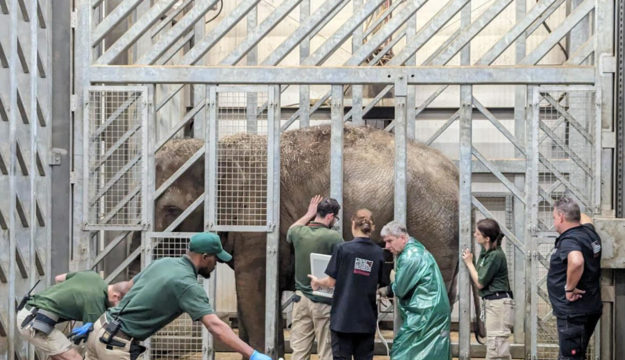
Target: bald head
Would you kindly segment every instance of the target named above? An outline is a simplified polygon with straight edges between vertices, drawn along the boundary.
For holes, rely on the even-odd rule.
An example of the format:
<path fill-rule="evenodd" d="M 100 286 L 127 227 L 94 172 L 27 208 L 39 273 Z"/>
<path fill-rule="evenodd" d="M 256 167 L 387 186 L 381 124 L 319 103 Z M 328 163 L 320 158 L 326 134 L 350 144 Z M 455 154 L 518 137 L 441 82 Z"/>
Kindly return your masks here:
<path fill-rule="evenodd" d="M 129 292 L 132 285 L 130 281 L 123 281 L 115 283 L 109 285 L 107 289 L 108 297 L 108 301 L 111 306 L 116 306 L 123 297 Z"/>

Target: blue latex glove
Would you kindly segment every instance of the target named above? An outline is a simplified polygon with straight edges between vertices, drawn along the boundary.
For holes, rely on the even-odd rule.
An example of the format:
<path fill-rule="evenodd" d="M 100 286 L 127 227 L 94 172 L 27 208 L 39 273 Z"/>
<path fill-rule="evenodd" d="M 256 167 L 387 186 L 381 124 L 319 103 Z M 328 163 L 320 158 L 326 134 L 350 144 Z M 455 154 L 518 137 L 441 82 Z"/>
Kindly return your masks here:
<path fill-rule="evenodd" d="M 90 323 L 85 323 L 81 326 L 73 329 L 68 338 L 74 340 L 72 341 L 76 344 L 80 344 L 79 343 L 84 340 L 85 342 L 89 334 L 93 329 L 93 323 L 89 322 Z"/>
<path fill-rule="evenodd" d="M 265 354 L 259 352 L 255 350 L 252 355 L 251 354 L 250 360 L 271 360 L 273 359 L 269 356 Z"/>

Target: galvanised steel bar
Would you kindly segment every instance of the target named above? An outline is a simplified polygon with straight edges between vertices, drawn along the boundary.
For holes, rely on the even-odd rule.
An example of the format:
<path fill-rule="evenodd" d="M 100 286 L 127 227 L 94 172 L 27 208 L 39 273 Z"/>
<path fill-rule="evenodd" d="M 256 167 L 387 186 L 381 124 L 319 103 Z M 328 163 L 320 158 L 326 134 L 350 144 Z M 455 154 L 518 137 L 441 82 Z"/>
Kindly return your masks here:
<path fill-rule="evenodd" d="M 184 2 L 172 11 L 168 12 L 167 17 L 164 18 L 159 25 L 155 27 L 151 32 L 150 30 L 149 38 L 153 39 L 167 27 L 171 24 L 176 21 L 175 18 L 187 8 L 191 4 L 196 0 L 184 0 Z"/>
<path fill-rule="evenodd" d="M 338 201 L 341 206 L 339 213 L 340 222 L 339 220 L 335 226 L 338 232 L 342 234 L 343 222 L 343 210 L 344 206 L 343 201 L 343 150 L 344 128 L 343 119 L 344 115 L 343 96 L 343 85 L 332 85 L 331 119 L 331 141 L 330 164 L 330 196 Z"/>
<path fill-rule="evenodd" d="M 427 65 L 432 64 L 445 64 L 479 33 L 498 15 L 513 1 L 511 0 L 499 0 L 487 9 L 474 21 L 467 27 L 462 30 L 461 34 L 450 43 L 449 46 L 445 47 L 443 52 L 435 58 L 427 60 L 423 63 Z"/>
<path fill-rule="evenodd" d="M 310 123 L 310 87 L 307 85 L 299 85 L 299 107 L 297 113 L 299 116 L 299 122 L 300 128 L 308 127 Z M 299 43 L 299 62 L 302 63 L 310 54 L 310 42 L 311 36 L 305 36 Z M 307 19 L 310 15 L 311 0 L 303 0 L 300 4 L 300 19 Z M 290 124 L 285 127 L 281 127 L 281 132 L 288 128 Z M 328 17 L 333 18 L 333 15 Z"/>
<path fill-rule="evenodd" d="M 149 29 L 154 23 L 158 21 L 161 16 L 175 4 L 179 0 L 161 0 L 153 5 L 152 5 L 148 11 L 144 14 L 113 44 L 94 62 L 101 65 L 111 64 L 121 53 L 127 49 Z"/>
<path fill-rule="evenodd" d="M 362 85 L 352 85 L 351 90 L 352 94 L 351 99 L 351 109 L 349 113 L 352 118 L 352 123 L 357 126 L 361 126 L 365 124 L 362 115 L 362 109 L 363 87 Z M 363 31 L 363 26 L 361 23 L 354 31 L 352 35 L 352 53 L 356 52 L 363 43 L 364 42 Z M 363 6 L 363 0 L 352 0 L 352 13 Z M 384 17 L 380 17 L 378 20 L 384 19 Z M 388 7 L 385 11 L 389 11 Z M 345 116 L 347 119 L 348 115 Z"/>
<path fill-rule="evenodd" d="M 102 184 L 102 186 L 98 192 L 94 196 L 94 197 L 89 199 L 89 203 L 90 207 L 95 205 L 102 196 L 106 195 L 110 188 L 118 182 L 123 176 L 127 174 L 130 169 L 136 165 L 141 159 L 141 155 L 137 154 L 135 157 L 130 160 L 110 178 L 107 182 Z M 97 167 L 93 169 L 94 172 L 97 168 Z M 102 164 L 106 164 L 103 161 Z"/>
<path fill-rule="evenodd" d="M 331 14 L 331 12 L 344 2 L 347 2 L 344 0 L 326 0 L 322 5 L 318 7 L 312 15 L 300 16 L 300 19 L 305 19 L 300 22 L 300 26 L 292 33 L 268 56 L 260 63 L 263 65 L 278 65 L 296 46 L 301 45 L 301 43 L 304 39 L 308 38 L 312 31 Z M 305 8 L 305 4 L 301 1 L 300 6 L 300 12 Z M 310 0 L 307 0 L 308 6 L 308 11 L 310 8 Z"/>
<path fill-rule="evenodd" d="M 594 35 L 593 35 L 576 49 L 574 53 L 570 54 L 570 56 L 564 64 L 572 64 L 577 65 L 581 64 L 595 51 L 595 47 L 596 41 Z"/>
<path fill-rule="evenodd" d="M 526 253 L 525 247 L 521 241 L 517 238 L 514 232 L 511 231 L 506 225 L 500 224 L 501 232 L 506 236 L 506 240 L 511 242 L 517 250 L 524 254 Z M 490 218 L 495 218 L 494 214 L 487 209 L 475 196 L 472 196 L 472 202 L 473 206 L 479 210 L 485 217 Z"/>
<path fill-rule="evenodd" d="M 394 57 L 389 63 L 389 65 L 395 65 L 402 64 L 426 42 L 459 11 L 469 2 L 466 0 L 456 0 L 450 2 L 447 6 L 443 7 L 419 32 L 416 37 L 415 41 L 407 43 L 402 52 Z M 476 64 L 489 64 L 508 48 L 498 42 L 477 61 Z M 439 96 L 448 86 L 443 86 L 439 88 L 417 109 L 416 116 Z M 522 29 L 514 27 L 503 38 L 510 38 L 509 34 L 518 32 Z M 380 100 L 391 88 L 388 85 L 379 95 Z M 450 43 L 459 33 L 458 31 L 445 42 Z M 444 50 L 447 46 L 440 46 L 437 52 Z M 527 16 L 532 20 L 536 14 L 533 13 Z M 394 125 L 391 123 L 387 129 L 390 130 Z M 377 102 L 372 101 L 371 106 L 372 108 Z M 536 4 L 537 10 L 543 9 Z"/>
<path fill-rule="evenodd" d="M 560 181 L 564 184 L 569 191 L 575 195 L 584 207 L 591 208 L 591 203 L 590 199 L 568 180 L 566 179 L 565 175 L 560 172 L 547 158 L 540 154 L 539 159 L 542 164 Z"/>
<path fill-rule="evenodd" d="M 246 15 L 250 11 L 258 4 L 260 0 L 247 0 L 239 4 L 231 13 L 230 13 L 206 36 L 202 39 L 200 43 L 195 44 L 184 56 L 180 62 L 181 65 L 191 65 L 196 63 Z M 156 109 L 157 112 L 177 94 L 185 85 L 180 85 L 166 95 L 163 100 L 157 104 Z"/>
<path fill-rule="evenodd" d="M 158 199 L 171 185 L 202 157 L 205 153 L 205 148 L 204 146 L 199 149 L 165 181 L 158 187 L 154 193 L 154 199 Z"/>
<path fill-rule="evenodd" d="M 102 122 L 102 124 L 96 128 L 91 136 L 90 135 L 89 141 L 95 141 L 103 132 L 107 130 L 110 125 L 119 118 L 119 116 L 123 114 L 131 105 L 135 103 L 139 96 L 130 96 L 127 100 L 108 116 L 106 120 Z"/>
<path fill-rule="evenodd" d="M 383 67 L 304 67 L 292 68 L 232 66 L 207 67 L 201 66 L 152 66 L 139 69 L 132 66 L 93 66 L 89 67 L 90 81 L 109 83 L 156 83 L 251 84 L 386 84 L 391 83 L 402 77 L 406 77 L 409 85 L 426 84 L 473 84 L 477 85 L 490 84 L 592 84 L 595 80 L 595 69 L 590 66 L 473 66 L 444 66 L 410 67 L 395 66 Z"/>
<path fill-rule="evenodd" d="M 92 172 L 98 169 L 107 162 L 107 161 L 121 146 L 127 142 L 129 138 L 133 136 L 135 133 L 141 129 L 141 124 L 137 124 L 131 128 L 127 131 L 120 137 L 119 137 L 115 143 L 110 146 L 108 150 L 107 150 L 93 167 L 91 170 Z"/>
<path fill-rule="evenodd" d="M 510 46 L 521 36 L 522 36 L 532 23 L 552 5 L 557 0 L 542 0 L 534 5 L 529 12 L 523 16 L 520 20 L 515 23 L 513 27 L 490 48 L 487 53 L 485 53 L 477 63 L 479 65 L 490 65 L 496 60 L 498 56 Z"/>
<path fill-rule="evenodd" d="M 204 229 L 208 231 L 214 231 L 214 227 L 216 223 L 217 216 L 216 212 L 217 206 L 217 172 L 218 168 L 217 163 L 218 136 L 217 115 L 217 94 L 215 86 L 210 86 L 206 88 L 208 92 L 207 97 L 206 115 L 207 125 L 205 128 L 205 144 L 206 150 L 204 166 L 205 166 L 205 185 L 204 189 L 205 195 L 205 206 L 204 210 L 205 214 Z"/>
<path fill-rule="evenodd" d="M 397 7 L 408 0 L 399 0 L 391 3 L 391 5 L 378 15 L 378 17 L 375 21 L 368 25 L 367 29 L 360 36 L 361 42 L 369 36 L 382 22 L 386 20 Z M 359 7 L 353 4 L 354 8 L 358 8 Z M 360 6 L 362 6 L 362 2 L 359 2 Z"/>
<path fill-rule="evenodd" d="M 471 248 L 472 242 L 472 205 L 471 201 L 472 173 L 472 146 L 473 142 L 472 131 L 472 109 L 473 89 L 472 85 L 460 85 L 460 101 L 459 135 L 459 204 L 458 208 L 459 214 L 459 249 Z M 459 327 L 458 331 L 459 335 L 458 343 L 459 351 L 458 356 L 459 360 L 469 360 L 471 356 L 470 352 L 471 322 L 471 280 L 466 266 L 460 266 L 458 277 L 458 290 L 459 302 L 458 311 Z M 470 29 L 472 11 L 471 6 L 466 6 L 461 12 L 461 29 Z M 460 65 L 471 65 L 470 44 L 468 40 L 460 52 Z M 448 62 L 450 58 L 440 57 L 440 61 Z M 461 262 L 461 251 L 458 256 Z"/>
<path fill-rule="evenodd" d="M 428 0 L 415 0 L 407 3 L 400 13 L 393 17 L 371 38 L 363 45 L 359 47 L 357 51 L 353 53 L 349 60 L 343 65 L 347 66 L 354 66 L 358 65 L 362 62 L 361 58 L 366 58 L 388 39 L 392 37 L 390 36 L 411 18 Z"/>
<path fill-rule="evenodd" d="M 92 32 L 91 37 L 92 41 L 90 46 L 94 47 L 98 46 L 105 36 L 114 29 L 116 25 L 126 18 L 143 0 L 128 0 L 121 2 L 111 11 L 108 14 L 95 28 Z"/>
<path fill-rule="evenodd" d="M 406 106 L 407 86 L 406 79 L 400 79 L 395 85 L 395 119 L 396 125 L 395 130 L 394 173 L 394 220 L 407 227 L 407 189 L 406 185 L 407 169 L 407 160 L 406 156 L 407 142 Z M 402 324 L 402 319 L 399 315 L 399 310 L 397 300 L 393 305 L 393 326 L 394 334 L 398 334 Z M 394 263 L 397 264 L 397 258 Z"/>
<path fill-rule="evenodd" d="M 281 21 L 303 0 L 285 0 L 257 27 L 256 27 L 240 45 L 219 63 L 223 65 L 234 65 L 240 60 L 255 46 Z"/>
<path fill-rule="evenodd" d="M 208 0 L 198 1 L 200 0 L 194 2 L 194 6 L 189 12 L 185 14 L 183 18 L 178 20 L 172 28 L 159 38 L 157 42 L 153 44 L 148 52 L 144 53 L 139 60 L 134 63 L 138 64 L 147 64 L 152 65 L 164 54 L 171 45 L 193 26 L 199 20 L 210 10 L 212 6 L 216 4 L 218 0 Z"/>
<path fill-rule="evenodd" d="M 187 112 L 183 118 L 178 122 L 169 130 L 168 134 L 161 139 L 158 140 L 155 146 L 155 152 L 161 149 L 163 145 L 173 138 L 174 135 L 178 132 L 194 118 L 205 106 L 205 101 L 201 101 L 201 102 L 194 106 L 194 108 Z"/>
<path fill-rule="evenodd" d="M 127 203 L 140 193 L 141 189 L 141 185 L 137 185 L 134 189 L 130 190 L 127 195 L 124 196 L 115 206 L 115 207 L 110 210 L 108 214 L 104 215 L 104 216 L 101 222 L 102 224 L 106 224 L 120 211 L 125 207 Z"/>
<path fill-rule="evenodd" d="M 583 3 L 576 7 L 566 19 L 551 33 L 529 54 L 518 64 L 531 64 L 533 65 L 537 63 L 577 24 L 584 19 L 589 12 L 594 9 L 595 4 L 594 0 L 585 0 Z"/>
<path fill-rule="evenodd" d="M 547 20 L 566 0 L 556 0 L 537 20 L 533 22 L 531 26 L 529 27 L 525 33 L 525 36 L 528 37 L 536 31 L 540 27 L 545 25 Z"/>
<path fill-rule="evenodd" d="M 250 134 L 256 134 L 258 131 L 257 115 L 263 111 L 258 112 L 258 94 L 254 90 L 246 93 L 247 100 L 246 98 L 246 132 Z M 250 11 L 247 16 L 247 38 L 250 38 L 256 30 L 258 26 L 258 7 L 255 7 L 254 10 Z M 247 53 L 246 64 L 249 66 L 258 65 L 258 47 L 252 46 Z"/>
<path fill-rule="evenodd" d="M 16 209 L 17 186 L 16 182 L 17 162 L 16 150 L 17 146 L 17 89 L 18 85 L 17 70 L 17 39 L 18 33 L 17 10 L 17 0 L 10 0 L 9 5 L 9 43 L 8 54 L 9 58 L 8 62 L 9 66 L 9 109 L 8 113 L 9 119 L 9 189 L 8 193 L 9 199 L 9 208 L 8 212 L 9 220 L 8 229 L 9 251 L 8 298 L 3 300 L 8 302 L 8 319 L 7 328 L 8 338 L 12 340 L 8 342 L 8 360 L 14 360 L 16 351 L 14 339 L 16 338 L 16 313 L 15 309 L 16 305 L 14 299 L 16 299 L 16 268 L 17 266 L 15 254 L 17 250 L 17 244 L 16 231 L 17 225 L 14 208 Z"/>
<path fill-rule="evenodd" d="M 544 99 L 557 110 L 559 114 L 563 116 L 573 128 L 578 131 L 580 135 L 582 135 L 586 141 L 590 143 L 594 143 L 594 139 L 593 135 L 588 132 L 583 125 L 578 122 L 573 115 L 571 115 L 567 109 L 563 107 L 560 103 L 549 94 L 546 92 L 543 96 Z M 601 136 L 600 133 L 596 135 Z"/>
<path fill-rule="evenodd" d="M 109 253 L 129 235 L 132 233 L 130 231 L 126 231 L 117 236 L 107 244 L 105 248 L 98 254 L 92 262 L 92 268 L 98 265 Z"/>
<path fill-rule="evenodd" d="M 136 259 L 142 254 L 143 248 L 138 246 L 134 251 L 125 258 L 123 262 L 116 267 L 104 280 L 108 283 L 112 281 Z"/>
<path fill-rule="evenodd" d="M 169 48 L 163 55 L 159 58 L 158 65 L 163 65 L 170 61 L 177 53 L 195 37 L 194 31 L 189 31 L 189 33 L 180 38 L 171 46 Z"/>
<path fill-rule="evenodd" d="M 300 64 L 304 66 L 316 65 L 320 65 L 352 34 L 355 29 L 365 21 L 367 17 L 371 15 L 385 0 L 369 0 L 366 4 L 341 25 L 341 27 L 321 45 L 317 49 L 314 53 Z"/>
<path fill-rule="evenodd" d="M 461 115 L 461 111 L 460 109 L 450 117 L 442 126 L 438 128 L 436 132 L 429 137 L 424 143 L 429 146 L 452 124 L 458 119 L 459 119 Z"/>
<path fill-rule="evenodd" d="M 267 234 L 266 245 L 266 255 L 265 320 L 265 347 L 268 353 L 276 360 L 278 356 L 278 331 L 282 331 L 282 326 L 279 321 L 280 299 L 278 272 L 279 261 L 280 221 L 280 124 L 281 119 L 280 110 L 280 86 L 276 85 L 269 88 L 268 99 L 268 119 L 267 141 L 268 145 L 267 152 L 268 156 L 267 163 L 267 216 L 270 221 L 270 230 Z"/>
<path fill-rule="evenodd" d="M 176 227 L 180 225 L 183 221 L 187 219 L 189 215 L 195 211 L 203 202 L 205 197 L 204 192 L 196 198 L 170 225 L 164 230 L 165 232 L 174 231 Z"/>
<path fill-rule="evenodd" d="M 583 159 L 582 159 L 567 145 L 565 140 L 561 139 L 553 130 L 542 121 L 539 122 L 539 127 L 548 137 L 551 140 L 559 147 L 560 147 L 565 154 L 574 162 L 576 163 L 578 167 L 582 169 L 588 176 L 594 176 L 593 170 L 591 169 L 589 165 L 585 163 Z"/>
<path fill-rule="evenodd" d="M 516 149 L 524 158 L 526 155 L 526 151 L 520 140 L 516 138 L 513 134 L 509 132 L 506 127 L 501 124 L 491 112 L 474 97 L 473 102 L 474 106 L 486 117 L 497 130 L 503 134 L 506 138 Z"/>
<path fill-rule="evenodd" d="M 525 264 L 525 278 L 530 280 L 526 281 L 525 302 L 526 306 L 525 311 L 530 316 L 525 316 L 525 358 L 536 358 L 537 354 L 537 331 L 538 321 L 537 317 L 538 305 L 538 289 L 537 282 L 530 279 L 538 279 L 538 264 L 536 264 L 537 247 L 535 234 L 538 230 L 538 195 L 540 187 L 538 183 L 539 177 L 539 160 L 538 125 L 540 105 L 539 93 L 537 88 L 533 86 L 527 90 L 531 97 L 526 122 L 527 150 L 526 199 L 526 211 L 525 218 L 528 223 L 525 234 L 527 254 Z"/>
<path fill-rule="evenodd" d="M 474 147 L 472 149 L 472 154 L 503 184 L 516 198 L 524 202 L 525 195 L 522 190 L 518 189 L 511 181 L 506 178 L 504 174 L 499 171 L 491 162 Z"/>

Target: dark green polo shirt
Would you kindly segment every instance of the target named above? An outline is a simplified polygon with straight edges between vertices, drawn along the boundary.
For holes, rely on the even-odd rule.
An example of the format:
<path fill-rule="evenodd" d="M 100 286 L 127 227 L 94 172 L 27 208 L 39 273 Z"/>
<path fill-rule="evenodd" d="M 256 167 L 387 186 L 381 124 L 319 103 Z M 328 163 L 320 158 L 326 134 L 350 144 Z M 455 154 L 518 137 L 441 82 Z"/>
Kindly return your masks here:
<path fill-rule="evenodd" d="M 488 296 L 497 292 L 501 292 L 510 291 L 510 287 L 508 277 L 508 273 L 506 257 L 501 247 L 497 247 L 496 249 L 486 250 L 482 248 L 477 264 L 478 279 L 480 284 L 484 286 L 479 292 L 480 297 Z"/>
<path fill-rule="evenodd" d="M 198 321 L 205 315 L 214 313 L 203 286 L 198 282 L 198 275 L 194 266 L 188 258 L 183 256 L 178 258 L 163 258 L 155 261 L 134 277 L 132 288 L 117 306 L 108 310 L 107 315 L 108 321 L 118 315 L 122 323 L 121 329 L 126 334 L 143 341 L 183 313 L 188 313 L 193 321 Z M 125 309 L 120 316 L 119 313 L 121 309 Z"/>
<path fill-rule="evenodd" d="M 300 291 L 312 301 L 331 304 L 332 299 L 330 298 L 312 295 L 312 289 L 310 285 L 310 280 L 307 275 L 311 273 L 310 254 L 315 253 L 331 255 L 336 245 L 343 242 L 341 235 L 336 231 L 328 228 L 323 224 L 312 222 L 306 226 L 295 226 L 289 229 L 287 236 L 287 241 L 293 244 L 295 252 L 295 288 Z"/>
<path fill-rule="evenodd" d="M 81 272 L 67 273 L 65 281 L 52 286 L 37 294 L 33 295 L 32 299 L 28 301 L 28 305 L 52 312 L 58 315 L 61 319 L 68 320 L 74 320 L 86 322 L 93 322 L 105 312 L 108 306 L 108 286 L 98 273 L 91 271 L 83 271 Z"/>

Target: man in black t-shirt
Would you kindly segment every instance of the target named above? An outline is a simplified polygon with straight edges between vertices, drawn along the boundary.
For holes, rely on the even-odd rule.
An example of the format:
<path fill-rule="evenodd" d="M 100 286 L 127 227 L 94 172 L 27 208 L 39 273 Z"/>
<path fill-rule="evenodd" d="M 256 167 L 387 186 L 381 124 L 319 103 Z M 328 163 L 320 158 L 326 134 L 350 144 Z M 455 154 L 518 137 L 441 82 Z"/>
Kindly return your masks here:
<path fill-rule="evenodd" d="M 379 285 L 384 285 L 382 276 L 384 260 L 382 248 L 370 239 L 371 232 L 375 229 L 371 212 L 366 209 L 359 209 L 352 218 L 352 233 L 355 238 L 351 241 L 342 243 L 335 249 L 325 272 L 329 276 L 322 279 L 309 275 L 313 289 L 321 287 L 334 287 L 334 292 L 330 320 L 330 326 L 332 341 L 333 360 L 351 360 L 353 355 L 355 360 L 369 360 L 373 358 L 374 342 L 377 320 L 376 292 Z"/>
<path fill-rule="evenodd" d="M 588 217 L 580 214 L 580 209 L 577 203 L 567 196 L 554 202 L 553 218 L 555 229 L 560 235 L 556 240 L 550 261 L 550 267 L 548 275 L 548 290 L 553 312 L 557 319 L 560 350 L 559 360 L 578 359 L 584 359 L 589 340 L 602 312 L 602 306 L 600 290 L 600 277 L 601 241 Z"/>

